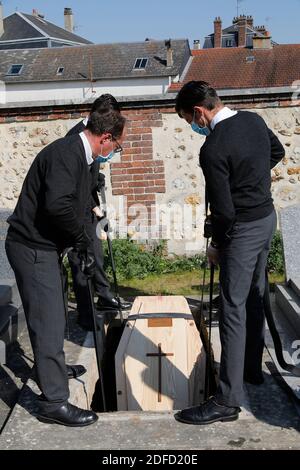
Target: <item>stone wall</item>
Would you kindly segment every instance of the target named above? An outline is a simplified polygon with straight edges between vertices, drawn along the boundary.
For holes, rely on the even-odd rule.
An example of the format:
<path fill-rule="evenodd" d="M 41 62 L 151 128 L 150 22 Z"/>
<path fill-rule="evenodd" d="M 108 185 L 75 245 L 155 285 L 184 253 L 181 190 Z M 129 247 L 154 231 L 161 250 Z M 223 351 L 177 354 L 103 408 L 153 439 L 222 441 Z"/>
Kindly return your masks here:
<path fill-rule="evenodd" d="M 186 122 L 178 118 L 172 108 L 125 110 L 128 121 L 127 136 L 122 156 L 114 159 L 110 167 L 106 165 L 103 170 L 106 175 L 108 203 L 112 203 L 112 218 L 124 236 L 127 229 L 126 224 L 131 223 L 128 230 L 133 237 L 143 240 L 159 238 L 169 238 L 169 251 L 175 253 L 191 253 L 202 249 L 204 245 L 202 234 L 204 214 L 204 183 L 202 173 L 198 165 L 198 153 L 204 139 L 193 132 Z M 0 118 L 0 210 L 12 210 L 16 204 L 24 178 L 33 159 L 42 148 L 54 140 L 63 136 L 85 113 L 73 114 L 62 112 L 58 114 Z M 300 202 L 300 107 L 294 107 L 290 104 L 285 107 L 259 107 L 253 105 L 250 110 L 259 114 L 265 119 L 268 125 L 279 137 L 286 149 L 286 158 L 272 172 L 272 191 L 277 209 Z M 151 225 L 151 230 L 147 230 L 147 224 Z"/>
<path fill-rule="evenodd" d="M 159 201 L 168 205 L 176 203 L 180 204 L 184 202 L 193 205 L 195 216 L 191 223 L 194 227 L 194 236 L 198 242 L 189 236 L 188 227 L 184 227 L 183 239 L 185 238 L 184 244 L 178 240 L 169 241 L 169 249 L 178 253 L 182 251 L 187 252 L 203 248 L 205 243 L 201 236 L 205 209 L 204 186 L 204 180 L 201 169 L 197 166 L 199 162 L 199 150 L 205 139 L 193 132 L 186 122 L 180 119 L 174 114 L 162 114 L 163 127 L 153 129 L 153 143 L 154 157 L 159 158 L 164 162 L 166 178 L 166 194 L 159 196 Z M 272 193 L 277 211 L 289 205 L 300 204 L 300 107 L 287 107 L 257 108 L 253 107 L 247 110 L 259 113 L 284 145 L 286 156 L 272 171 Z"/>
<path fill-rule="evenodd" d="M 53 120 L 49 121 L 17 122 L 0 124 L 0 209 L 13 209 L 18 199 L 23 182 L 27 172 L 33 160 L 39 151 L 48 144 L 57 139 L 64 136 L 68 130 L 75 122 L 67 120 Z"/>

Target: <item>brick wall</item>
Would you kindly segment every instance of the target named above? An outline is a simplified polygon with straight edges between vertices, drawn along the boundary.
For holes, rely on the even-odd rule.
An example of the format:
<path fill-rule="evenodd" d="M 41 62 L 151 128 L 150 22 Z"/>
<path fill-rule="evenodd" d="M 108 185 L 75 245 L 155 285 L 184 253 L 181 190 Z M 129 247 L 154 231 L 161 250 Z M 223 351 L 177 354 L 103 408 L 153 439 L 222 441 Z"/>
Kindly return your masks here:
<path fill-rule="evenodd" d="M 164 164 L 162 160 L 155 160 L 153 154 L 153 137 L 152 133 L 153 127 L 162 127 L 162 117 L 161 112 L 154 109 L 130 110 L 124 113 L 127 119 L 126 132 L 126 138 L 123 145 L 124 149 L 121 156 L 121 161 L 117 163 L 111 163 L 111 173 L 112 195 L 123 195 L 127 197 L 127 205 L 129 207 L 135 204 L 142 204 L 145 210 L 141 219 L 147 225 L 149 221 L 150 211 L 151 206 L 156 203 L 156 194 L 161 193 L 165 193 L 165 177 Z M 128 223 L 130 223 L 134 215 L 128 216 Z"/>

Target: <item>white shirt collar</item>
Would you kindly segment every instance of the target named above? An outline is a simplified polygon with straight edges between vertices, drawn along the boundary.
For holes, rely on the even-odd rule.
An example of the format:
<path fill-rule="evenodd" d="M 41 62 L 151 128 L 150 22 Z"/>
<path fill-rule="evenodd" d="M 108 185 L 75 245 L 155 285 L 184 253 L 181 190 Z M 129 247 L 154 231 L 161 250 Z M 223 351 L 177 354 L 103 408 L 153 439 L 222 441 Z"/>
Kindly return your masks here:
<path fill-rule="evenodd" d="M 88 120 L 90 118 L 86 117 L 82 122 L 85 127 L 87 126 Z"/>
<path fill-rule="evenodd" d="M 92 157 L 92 150 L 89 142 L 84 132 L 81 132 L 79 135 L 81 138 L 84 146 L 86 159 L 87 160 L 87 164 L 90 165 L 92 164 L 94 160 Z"/>
<path fill-rule="evenodd" d="M 214 130 L 215 126 L 220 122 L 237 114 L 237 111 L 234 111 L 227 107 L 224 107 L 215 115 L 210 124 L 211 129 Z"/>

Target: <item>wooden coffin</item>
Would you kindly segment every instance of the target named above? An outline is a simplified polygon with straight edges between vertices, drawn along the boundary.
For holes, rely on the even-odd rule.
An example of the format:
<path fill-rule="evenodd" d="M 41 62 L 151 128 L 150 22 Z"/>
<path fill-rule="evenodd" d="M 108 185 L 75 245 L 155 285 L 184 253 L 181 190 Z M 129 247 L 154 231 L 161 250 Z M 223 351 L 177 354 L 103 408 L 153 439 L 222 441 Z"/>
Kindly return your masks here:
<path fill-rule="evenodd" d="M 203 400 L 205 369 L 205 352 L 201 340 L 186 299 L 182 296 L 143 296 L 135 299 L 115 357 L 116 379 L 118 410 L 151 410 L 156 411 L 180 409 L 198 404 Z"/>

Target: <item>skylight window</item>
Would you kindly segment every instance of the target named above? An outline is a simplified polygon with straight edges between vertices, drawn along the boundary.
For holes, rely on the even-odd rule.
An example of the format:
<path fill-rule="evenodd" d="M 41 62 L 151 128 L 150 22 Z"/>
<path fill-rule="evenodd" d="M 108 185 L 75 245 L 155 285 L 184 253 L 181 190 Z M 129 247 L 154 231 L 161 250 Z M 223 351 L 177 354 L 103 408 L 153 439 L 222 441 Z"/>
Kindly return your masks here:
<path fill-rule="evenodd" d="M 253 63 L 255 61 L 255 57 L 253 56 L 250 56 L 246 57 L 246 62 L 249 63 Z"/>
<path fill-rule="evenodd" d="M 64 71 L 64 67 L 58 67 L 57 71 L 57 75 L 62 75 Z"/>
<path fill-rule="evenodd" d="M 134 69 L 145 69 L 147 65 L 148 61 L 148 58 L 137 58 L 134 65 Z"/>
<path fill-rule="evenodd" d="M 11 65 L 7 73 L 7 75 L 20 75 L 23 68 L 23 64 L 14 64 L 12 65 Z"/>

